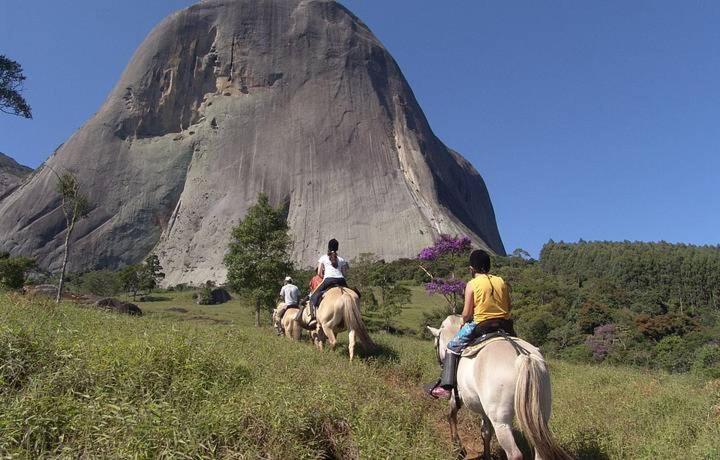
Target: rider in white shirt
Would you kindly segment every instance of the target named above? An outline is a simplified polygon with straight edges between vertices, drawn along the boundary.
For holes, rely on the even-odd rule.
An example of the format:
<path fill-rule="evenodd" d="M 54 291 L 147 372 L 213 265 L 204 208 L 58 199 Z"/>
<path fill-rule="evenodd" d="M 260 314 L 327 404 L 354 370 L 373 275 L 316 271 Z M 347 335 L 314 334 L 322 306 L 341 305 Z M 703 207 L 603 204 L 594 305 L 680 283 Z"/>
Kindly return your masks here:
<path fill-rule="evenodd" d="M 277 323 L 275 324 L 278 334 L 283 334 L 282 320 L 283 316 L 288 308 L 297 308 L 299 304 L 299 299 L 300 293 L 298 287 L 294 285 L 290 276 L 285 277 L 285 283 L 281 289 L 279 296 L 284 302 L 278 311 L 277 316 Z"/>
<path fill-rule="evenodd" d="M 328 244 L 328 253 L 320 257 L 318 261 L 317 274 L 323 278 L 323 282 L 313 291 L 310 298 L 311 314 L 311 322 L 315 320 L 315 316 L 318 302 L 324 291 L 332 285 L 347 287 L 345 277 L 349 266 L 346 260 L 336 254 L 340 246 L 336 239 L 331 239 Z M 303 308 L 302 306 L 296 318 L 297 319 L 301 318 Z"/>

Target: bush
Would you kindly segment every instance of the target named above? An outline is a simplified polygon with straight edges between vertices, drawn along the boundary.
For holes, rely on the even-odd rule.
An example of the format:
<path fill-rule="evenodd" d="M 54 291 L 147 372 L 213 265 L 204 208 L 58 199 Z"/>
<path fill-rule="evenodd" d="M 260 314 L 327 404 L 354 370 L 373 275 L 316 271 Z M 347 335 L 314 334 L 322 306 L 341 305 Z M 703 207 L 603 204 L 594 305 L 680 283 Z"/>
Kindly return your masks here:
<path fill-rule="evenodd" d="M 193 298 L 197 299 L 196 303 L 200 305 L 210 305 L 214 304 L 212 293 L 212 287 L 206 286 L 197 291 L 193 297 Z"/>
<path fill-rule="evenodd" d="M 35 266 L 35 262 L 31 259 L 23 257 L 10 257 L 8 253 L 0 253 L 0 288 L 4 289 L 13 290 L 20 289 L 24 285 L 26 273 Z"/>
<path fill-rule="evenodd" d="M 692 354 L 683 338 L 675 335 L 665 337 L 656 344 L 655 349 L 655 353 L 656 367 L 672 372 L 685 372 L 689 370 L 692 358 Z"/>
<path fill-rule="evenodd" d="M 111 297 L 117 295 L 122 289 L 122 282 L 119 273 L 107 270 L 101 270 L 88 272 L 80 276 L 78 282 L 80 289 L 85 292 L 104 297 Z"/>
<path fill-rule="evenodd" d="M 720 345 L 716 344 L 707 344 L 697 349 L 694 358 L 692 365 L 692 371 L 697 374 L 707 378 L 716 379 L 720 379 Z"/>

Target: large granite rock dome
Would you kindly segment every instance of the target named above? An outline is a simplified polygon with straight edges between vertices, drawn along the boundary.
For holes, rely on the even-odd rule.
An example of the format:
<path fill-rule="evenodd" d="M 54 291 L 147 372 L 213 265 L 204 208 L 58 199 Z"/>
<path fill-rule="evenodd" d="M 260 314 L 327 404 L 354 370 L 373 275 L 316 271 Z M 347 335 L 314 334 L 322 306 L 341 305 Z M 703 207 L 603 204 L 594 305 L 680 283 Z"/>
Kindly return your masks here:
<path fill-rule="evenodd" d="M 477 246 L 504 253 L 489 196 L 481 176 L 467 161 L 436 138 L 395 61 L 365 25 L 339 3 L 325 0 L 208 0 L 180 11 L 163 20 L 144 40 L 101 108 L 46 161 L 33 177 L 0 202 L 0 250 L 37 257 L 41 265 L 54 269 L 60 264 L 64 226 L 52 170 L 71 170 L 81 178 L 93 205 L 92 213 L 77 226 L 70 270 L 117 266 L 137 261 L 153 250 L 159 255 L 167 276 L 165 283 L 219 281 L 226 275 L 222 262 L 231 227 L 241 218 L 260 192 L 266 192 L 274 203 L 285 206 L 295 242 L 294 257 L 303 264 L 313 263 L 331 236 L 339 239 L 345 257 L 371 251 L 386 259 L 413 256 L 440 233 L 467 234 Z"/>

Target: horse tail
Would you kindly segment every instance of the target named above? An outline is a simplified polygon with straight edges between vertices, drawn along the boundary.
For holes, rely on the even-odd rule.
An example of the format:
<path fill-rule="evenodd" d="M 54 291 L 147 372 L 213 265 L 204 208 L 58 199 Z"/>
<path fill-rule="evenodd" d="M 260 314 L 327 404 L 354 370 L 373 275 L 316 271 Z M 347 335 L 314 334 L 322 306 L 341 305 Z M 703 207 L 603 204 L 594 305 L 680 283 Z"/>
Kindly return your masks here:
<path fill-rule="evenodd" d="M 359 297 L 357 303 L 352 296 L 347 294 L 346 290 L 343 288 L 341 299 L 343 303 L 343 316 L 345 325 L 348 330 L 349 331 L 353 330 L 361 343 L 362 343 L 366 350 L 371 350 L 377 346 L 371 338 L 365 325 L 362 320 L 359 308 Z"/>
<path fill-rule="evenodd" d="M 518 369 L 518 378 L 516 382 L 514 405 L 515 413 L 521 430 L 535 450 L 538 457 L 545 459 L 572 459 L 555 441 L 547 423 L 550 416 L 551 400 L 550 379 L 543 358 L 533 355 L 520 354 L 517 358 L 516 365 Z"/>

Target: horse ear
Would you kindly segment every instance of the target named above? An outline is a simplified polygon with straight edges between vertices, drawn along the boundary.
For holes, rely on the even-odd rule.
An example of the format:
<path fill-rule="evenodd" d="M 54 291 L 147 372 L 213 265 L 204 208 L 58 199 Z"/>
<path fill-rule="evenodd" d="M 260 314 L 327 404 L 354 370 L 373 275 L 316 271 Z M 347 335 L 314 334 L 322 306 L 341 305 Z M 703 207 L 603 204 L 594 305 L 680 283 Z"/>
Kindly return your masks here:
<path fill-rule="evenodd" d="M 428 330 L 432 333 L 433 336 L 438 337 L 440 333 L 440 330 L 436 328 L 434 328 L 430 326 L 426 326 Z"/>

